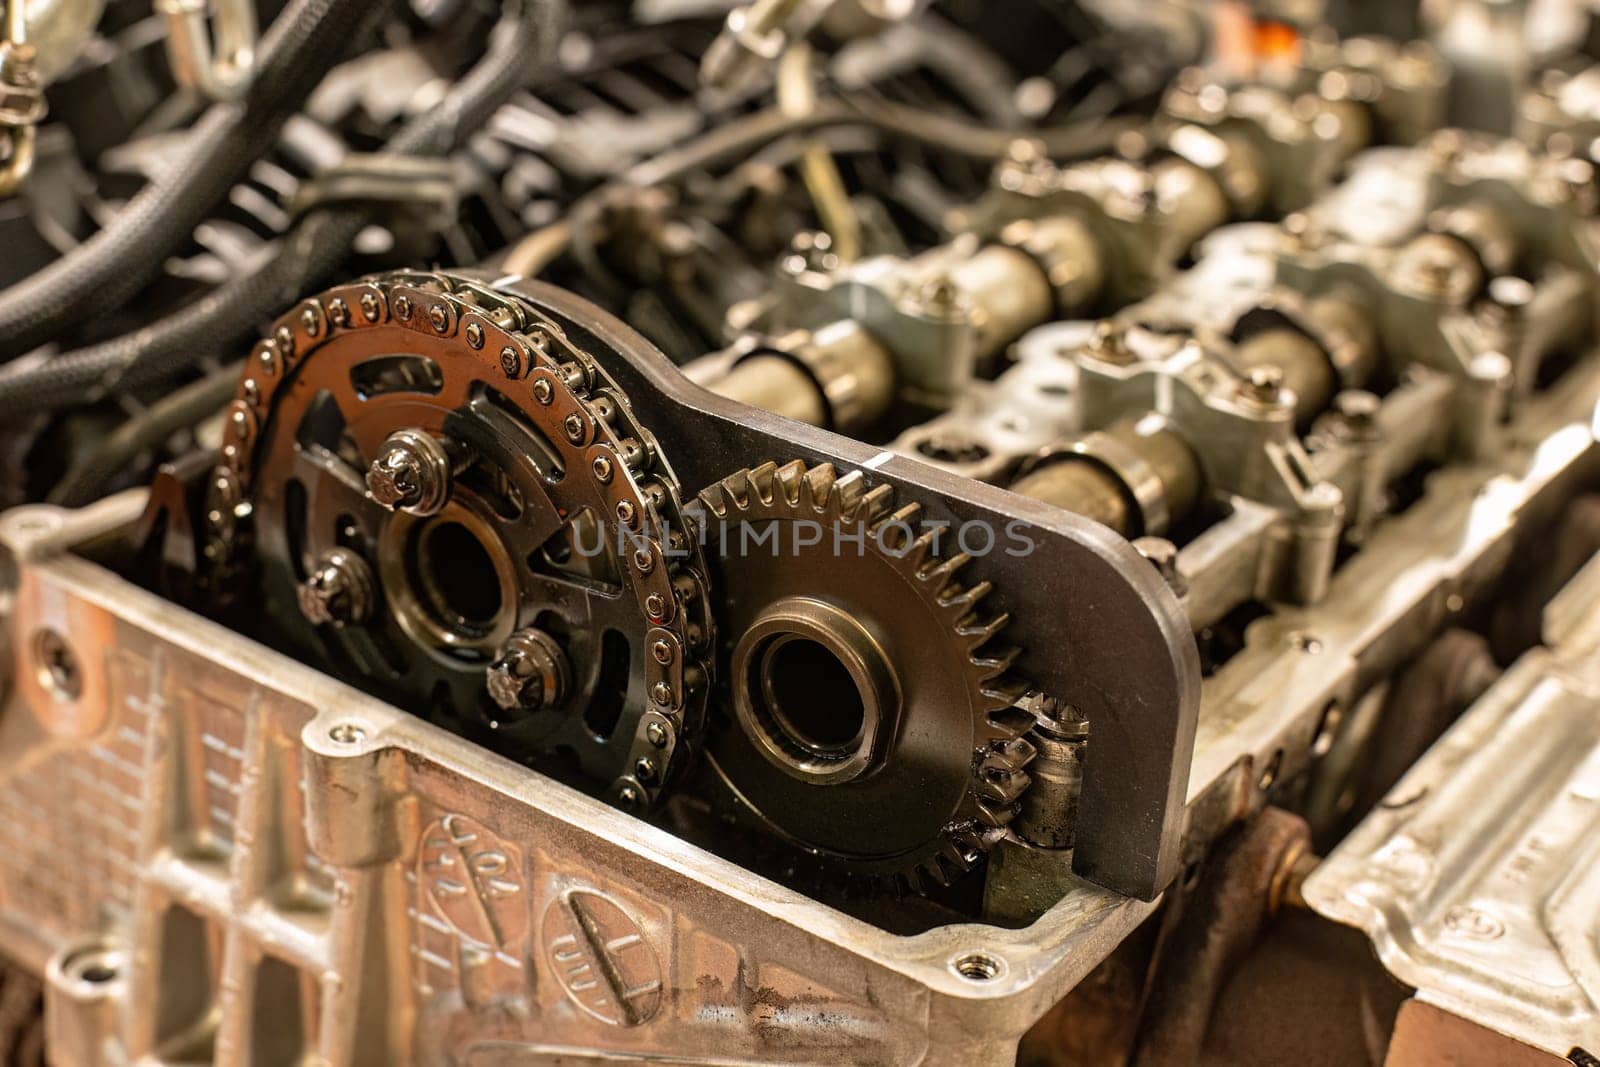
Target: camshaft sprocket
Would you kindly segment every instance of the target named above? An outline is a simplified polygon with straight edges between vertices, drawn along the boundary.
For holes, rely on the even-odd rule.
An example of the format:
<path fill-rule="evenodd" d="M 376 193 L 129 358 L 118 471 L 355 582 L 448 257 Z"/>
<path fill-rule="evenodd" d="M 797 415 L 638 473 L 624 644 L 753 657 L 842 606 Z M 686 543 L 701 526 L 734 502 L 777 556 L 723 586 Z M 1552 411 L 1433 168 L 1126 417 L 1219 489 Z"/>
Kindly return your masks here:
<path fill-rule="evenodd" d="M 982 613 L 988 583 L 965 585 L 957 578 L 970 557 L 939 555 L 936 530 L 919 529 L 920 509 L 914 502 L 895 509 L 889 486 L 870 488 L 864 475 L 794 462 L 741 470 L 700 493 L 727 667 L 716 687 L 718 719 L 706 745 L 715 772 L 742 809 L 787 841 L 852 879 L 916 892 L 947 883 L 973 867 L 1014 815 L 1034 752 L 1023 734 L 1034 720 L 1015 706 L 1026 688 L 1010 668 L 1017 653 L 1000 639 L 1007 617 Z"/>
<path fill-rule="evenodd" d="M 606 369 L 529 302 L 485 284 L 449 275 L 402 273 L 368 279 L 302 302 L 253 350 L 227 418 L 223 458 L 210 486 L 208 555 L 214 569 L 257 580 L 260 608 L 277 635 L 358 684 L 489 742 L 509 754 L 571 761 L 628 807 L 645 808 L 681 768 L 702 727 L 712 634 L 703 567 L 697 547 L 683 538 L 677 478 Z M 509 708 L 521 680 L 505 662 L 509 648 L 550 671 L 532 706 Z M 398 447 L 413 449 L 420 466 L 375 462 Z M 433 479 L 424 492 L 411 482 L 425 474 Z"/>

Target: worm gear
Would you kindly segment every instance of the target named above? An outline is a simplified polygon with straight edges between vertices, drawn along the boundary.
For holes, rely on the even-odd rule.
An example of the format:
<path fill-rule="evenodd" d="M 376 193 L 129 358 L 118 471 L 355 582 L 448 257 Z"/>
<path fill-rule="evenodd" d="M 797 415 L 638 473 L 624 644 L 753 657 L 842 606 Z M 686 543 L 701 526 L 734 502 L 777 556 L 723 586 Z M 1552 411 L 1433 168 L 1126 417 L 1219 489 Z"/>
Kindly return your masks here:
<path fill-rule="evenodd" d="M 682 536 L 676 477 L 608 372 L 530 301 L 464 278 L 406 273 L 372 278 L 301 302 L 247 360 L 210 490 L 207 555 L 215 571 L 255 579 L 261 613 L 280 637 L 358 684 L 515 755 L 576 767 L 628 808 L 647 808 L 683 764 L 702 727 L 712 633 L 699 549 Z"/>
<path fill-rule="evenodd" d="M 963 585 L 957 576 L 970 557 L 938 555 L 935 531 L 919 530 L 919 505 L 893 506 L 890 486 L 869 487 L 863 475 L 795 462 L 741 470 L 700 493 L 727 667 L 716 688 L 718 721 L 708 737 L 707 758 L 739 809 L 848 879 L 919 893 L 950 882 L 974 866 L 1016 812 L 1034 750 L 1023 735 L 1033 718 L 1015 706 L 1026 688 L 1010 669 L 1017 652 L 999 639 L 1008 618 L 981 612 L 989 583 Z"/>

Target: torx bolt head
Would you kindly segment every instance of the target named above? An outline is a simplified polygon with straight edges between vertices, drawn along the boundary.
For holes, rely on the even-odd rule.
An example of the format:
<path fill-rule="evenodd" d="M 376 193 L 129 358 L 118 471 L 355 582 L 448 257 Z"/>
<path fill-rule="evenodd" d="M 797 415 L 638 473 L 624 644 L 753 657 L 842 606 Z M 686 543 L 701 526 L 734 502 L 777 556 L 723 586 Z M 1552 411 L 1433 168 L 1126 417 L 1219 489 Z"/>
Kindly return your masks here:
<path fill-rule="evenodd" d="M 569 669 L 567 659 L 558 642 L 549 633 L 530 627 L 513 634 L 486 672 L 486 687 L 491 698 L 499 708 L 508 712 L 531 712 L 559 705 L 565 698 L 569 680 Z"/>
<path fill-rule="evenodd" d="M 364 559 L 347 549 L 337 548 L 324 553 L 297 591 L 298 603 L 303 616 L 314 625 L 342 626 L 362 623 L 371 617 L 375 601 L 375 585 L 371 569 Z"/>
<path fill-rule="evenodd" d="M 451 483 L 451 461 L 445 446 L 431 434 L 407 428 L 390 435 L 366 473 L 366 483 L 370 497 L 378 504 L 390 510 L 403 510 L 416 515 L 435 515 L 449 499 Z"/>

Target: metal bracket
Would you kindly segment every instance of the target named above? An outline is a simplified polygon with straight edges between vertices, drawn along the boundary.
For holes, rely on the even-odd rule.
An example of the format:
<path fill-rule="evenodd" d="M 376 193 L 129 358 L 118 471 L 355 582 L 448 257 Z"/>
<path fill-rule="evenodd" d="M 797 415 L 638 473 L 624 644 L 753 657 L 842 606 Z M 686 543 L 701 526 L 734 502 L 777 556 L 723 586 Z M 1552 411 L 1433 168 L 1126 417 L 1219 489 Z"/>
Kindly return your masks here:
<path fill-rule="evenodd" d="M 231 101 L 241 98 L 253 79 L 258 31 L 257 14 L 252 0 L 155 0 L 155 8 L 167 21 L 167 51 L 173 74 L 178 83 L 216 101 Z"/>
<path fill-rule="evenodd" d="M 37 124 L 44 119 L 46 107 L 35 62 L 36 50 L 27 40 L 23 0 L 10 0 L 7 6 L 5 23 L 0 32 L 0 135 L 8 144 L 8 150 L 0 160 L 0 197 L 8 196 L 16 190 L 31 172 L 34 159 Z"/>

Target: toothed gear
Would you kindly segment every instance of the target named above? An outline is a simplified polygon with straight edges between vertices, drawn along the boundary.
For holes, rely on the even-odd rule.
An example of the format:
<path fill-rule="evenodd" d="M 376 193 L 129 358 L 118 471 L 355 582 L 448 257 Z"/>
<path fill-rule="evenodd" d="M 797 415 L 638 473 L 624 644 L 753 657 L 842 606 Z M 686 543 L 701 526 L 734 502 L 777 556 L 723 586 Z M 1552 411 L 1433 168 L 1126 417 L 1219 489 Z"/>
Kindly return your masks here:
<path fill-rule="evenodd" d="M 989 583 L 963 584 L 957 577 L 970 558 L 937 554 L 935 533 L 921 529 L 917 503 L 895 507 L 890 486 L 869 487 L 863 474 L 794 462 L 739 471 L 699 494 L 712 579 L 718 594 L 722 662 L 746 663 L 743 679 L 725 670 L 716 687 L 716 719 L 707 739 L 708 760 L 740 809 L 850 882 L 919 893 L 949 883 L 974 867 L 1015 814 L 1035 751 L 1024 735 L 1034 718 L 1015 706 L 1027 688 L 1011 669 L 1017 653 L 1000 638 L 1008 617 L 981 611 Z M 755 640 L 806 641 L 812 633 L 783 634 L 786 619 L 814 617 L 865 635 L 832 666 L 812 648 L 796 656 L 795 709 L 783 707 L 785 681 L 775 653 L 740 653 Z M 842 743 L 853 724 L 857 696 L 870 707 L 880 697 L 892 723 L 871 767 L 829 781 L 868 726 Z M 800 742 L 771 739 L 746 710 L 761 702 L 776 702 L 763 713 Z M 830 700 L 825 676 L 842 668 L 856 680 L 856 696 Z M 864 661 L 889 668 L 875 677 Z M 795 715 L 814 716 L 796 728 Z"/>
<path fill-rule="evenodd" d="M 206 547 L 214 589 L 259 589 L 257 608 L 281 638 L 351 680 L 518 758 L 568 758 L 630 810 L 650 808 L 689 758 L 703 724 L 713 637 L 701 553 L 684 539 L 677 478 L 606 369 L 531 302 L 468 278 L 399 271 L 336 288 L 298 304 L 252 352 L 226 419 L 221 464 L 214 473 L 208 502 Z M 560 647 L 572 676 L 559 703 L 512 713 L 490 698 L 485 671 L 513 636 L 533 629 Z M 307 625 L 294 603 L 312 562 L 332 551 L 367 562 L 377 579 L 371 611 L 342 625 Z M 433 497 L 410 509 L 369 490 L 368 472 L 397 440 L 426 446 Z"/>

